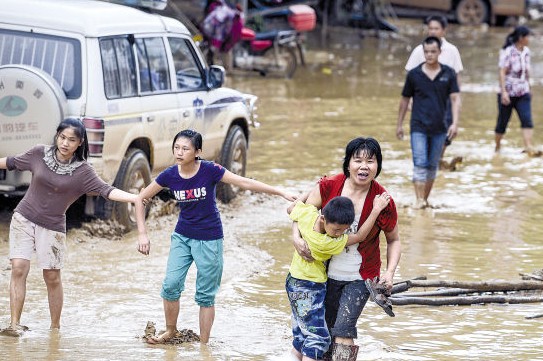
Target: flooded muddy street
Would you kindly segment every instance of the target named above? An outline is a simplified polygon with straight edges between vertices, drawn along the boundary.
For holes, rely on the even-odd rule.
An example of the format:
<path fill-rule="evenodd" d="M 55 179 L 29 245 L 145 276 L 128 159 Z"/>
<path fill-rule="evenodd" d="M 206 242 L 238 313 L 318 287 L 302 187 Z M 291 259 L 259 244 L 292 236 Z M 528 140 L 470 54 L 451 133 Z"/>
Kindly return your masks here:
<path fill-rule="evenodd" d="M 424 276 L 431 280 L 520 280 L 520 274 L 543 268 L 543 158 L 530 158 L 523 153 L 518 118 L 514 114 L 500 154 L 494 154 L 494 129 L 496 117 L 497 59 L 508 29 L 451 26 L 447 39 L 459 47 L 465 70 L 462 76 L 462 106 L 459 135 L 447 151 L 446 158 L 464 157 L 456 171 L 440 171 L 430 198 L 433 209 L 414 210 L 410 142 L 396 140 L 395 133 L 400 93 L 405 77 L 404 65 L 411 49 L 423 38 L 422 27 L 418 21 L 400 21 L 400 36 L 361 38 L 358 29 L 331 29 L 329 45 L 325 47 L 317 36 L 310 39 L 307 55 L 308 67 L 299 69 L 292 81 L 251 76 L 230 77 L 227 85 L 257 95 L 260 127 L 252 132 L 247 176 L 299 193 L 309 190 L 322 175 L 340 172 L 345 144 L 358 135 L 378 138 L 383 150 L 383 169 L 378 179 L 392 195 L 397 203 L 403 252 L 395 281 Z M 91 236 L 81 227 L 68 231 L 68 261 L 62 274 L 65 296 L 61 331 L 50 331 L 47 295 L 40 270 L 32 263 L 22 321 L 32 329 L 19 339 L 0 337 L 3 360 L 130 360 L 136 358 L 151 360 L 285 360 L 291 344 L 290 309 L 283 285 L 293 253 L 285 200 L 245 192 L 230 205 L 220 205 L 225 232 L 225 271 L 217 300 L 216 317 L 209 345 L 194 344 L 150 346 L 141 341 L 147 321 L 154 321 L 158 330 L 165 329 L 160 288 L 166 264 L 170 234 L 175 225 L 176 215 L 155 216 L 148 220 L 151 254 L 145 258 L 136 251 L 136 232 L 114 239 Z M 359 360 L 542 360 L 543 319 L 524 319 L 543 312 L 542 303 L 453 306 L 395 306 L 396 318 L 391 318 L 369 301 L 358 323 Z M 532 37 L 534 141 L 542 148 L 543 80 L 543 36 Z M 9 321 L 9 269 L 7 237 L 10 213 L 4 209 L 0 217 L 0 326 L 5 327 Z M 195 272 L 192 268 L 183 294 L 178 329 L 188 328 L 198 332 L 198 308 L 193 300 Z"/>

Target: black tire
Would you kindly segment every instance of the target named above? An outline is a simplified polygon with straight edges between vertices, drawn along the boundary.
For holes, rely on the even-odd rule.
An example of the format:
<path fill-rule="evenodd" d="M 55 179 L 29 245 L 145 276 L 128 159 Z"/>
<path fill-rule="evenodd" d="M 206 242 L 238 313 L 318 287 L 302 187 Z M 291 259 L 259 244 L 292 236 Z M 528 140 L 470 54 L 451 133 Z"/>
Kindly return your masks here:
<path fill-rule="evenodd" d="M 487 4 L 484 0 L 460 0 L 457 5 L 455 9 L 455 13 L 456 19 L 459 24 L 466 25 L 479 25 L 483 23 L 488 22 L 489 18 L 489 8 Z"/>
<path fill-rule="evenodd" d="M 222 150 L 220 164 L 231 172 L 241 176 L 245 176 L 247 157 L 247 140 L 245 134 L 240 126 L 234 125 L 230 129 L 225 140 Z M 229 203 L 236 195 L 239 191 L 239 188 L 223 182 L 220 182 L 217 187 L 217 198 L 224 203 Z"/>
<path fill-rule="evenodd" d="M 260 71 L 265 75 L 272 75 L 276 76 L 285 77 L 289 79 L 293 77 L 295 72 L 297 68 L 297 59 L 296 48 L 289 46 L 280 46 L 279 49 L 279 60 L 278 58 L 279 64 L 276 65 L 275 55 L 275 51 L 273 47 L 269 48 L 264 52 L 263 57 L 266 58 L 266 63 L 269 64 L 274 64 L 269 66 L 268 66 L 266 70 Z"/>
<path fill-rule="evenodd" d="M 519 23 L 519 17 L 517 16 L 508 16 L 502 15 L 504 16 L 497 16 L 496 19 L 496 24 L 497 26 L 506 27 L 514 27 L 518 25 Z"/>
<path fill-rule="evenodd" d="M 363 10 L 364 2 L 363 0 L 337 0 L 331 2 L 330 7 L 330 15 L 329 20 L 331 25 L 349 26 L 352 21 L 354 14 L 362 14 Z"/>
<path fill-rule="evenodd" d="M 122 162 L 114 183 L 114 186 L 127 192 L 137 194 L 146 186 L 151 182 L 151 172 L 149 162 L 144 152 L 139 149 L 133 148 L 129 149 Z M 132 203 L 117 202 L 107 201 L 112 209 L 112 216 L 116 221 L 130 230 L 136 228 L 135 208 Z"/>

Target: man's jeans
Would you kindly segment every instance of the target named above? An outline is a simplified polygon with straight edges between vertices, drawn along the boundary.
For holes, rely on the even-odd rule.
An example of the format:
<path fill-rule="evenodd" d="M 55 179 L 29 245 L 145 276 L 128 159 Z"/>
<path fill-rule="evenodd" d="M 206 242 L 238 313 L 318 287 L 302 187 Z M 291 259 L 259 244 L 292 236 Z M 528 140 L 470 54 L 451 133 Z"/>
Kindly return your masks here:
<path fill-rule="evenodd" d="M 446 133 L 429 135 L 424 133 L 416 132 L 411 132 L 411 145 L 414 165 L 413 180 L 415 182 L 427 182 L 435 179 L 442 151 L 447 135 Z"/>

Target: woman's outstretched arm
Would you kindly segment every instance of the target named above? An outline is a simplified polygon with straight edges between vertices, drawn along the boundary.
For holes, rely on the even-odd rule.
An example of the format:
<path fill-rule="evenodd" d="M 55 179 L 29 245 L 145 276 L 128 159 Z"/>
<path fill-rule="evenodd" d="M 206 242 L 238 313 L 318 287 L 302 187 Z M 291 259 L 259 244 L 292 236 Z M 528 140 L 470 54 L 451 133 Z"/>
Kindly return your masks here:
<path fill-rule="evenodd" d="M 287 193 L 275 187 L 259 181 L 241 176 L 238 175 L 226 170 L 221 180 L 221 181 L 226 183 L 235 185 L 241 188 L 257 192 L 265 193 L 280 196 L 289 201 L 293 201 L 297 199 L 297 197 L 293 195 Z"/>

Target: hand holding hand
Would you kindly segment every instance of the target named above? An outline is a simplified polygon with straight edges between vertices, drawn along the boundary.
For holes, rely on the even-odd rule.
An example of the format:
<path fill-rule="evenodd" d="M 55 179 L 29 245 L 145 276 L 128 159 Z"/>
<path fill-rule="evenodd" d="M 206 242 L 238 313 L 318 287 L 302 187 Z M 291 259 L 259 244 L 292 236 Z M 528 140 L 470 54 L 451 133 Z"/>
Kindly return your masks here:
<path fill-rule="evenodd" d="M 150 198 L 142 198 L 142 200 L 144 207 L 146 207 L 151 203 L 152 199 Z M 145 188 L 141 188 L 139 194 L 141 194 Z"/>
<path fill-rule="evenodd" d="M 286 193 L 284 193 L 283 192 L 282 197 L 288 201 L 293 202 L 297 200 L 299 196 Z"/>

